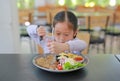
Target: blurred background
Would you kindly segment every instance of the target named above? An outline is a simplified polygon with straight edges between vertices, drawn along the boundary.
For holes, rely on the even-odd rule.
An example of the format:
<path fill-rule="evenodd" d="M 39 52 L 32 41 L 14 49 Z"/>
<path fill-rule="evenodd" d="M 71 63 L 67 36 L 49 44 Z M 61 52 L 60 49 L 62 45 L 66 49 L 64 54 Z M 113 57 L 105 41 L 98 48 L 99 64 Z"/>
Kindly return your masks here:
<path fill-rule="evenodd" d="M 94 33 L 95 34 L 91 36 L 89 45 L 88 54 L 99 54 L 103 53 L 108 54 L 120 54 L 120 0 L 1 0 L 0 7 L 0 54 L 9 54 L 13 53 L 17 54 L 21 53 L 22 54 L 27 54 L 34 53 L 32 54 L 38 53 L 38 49 L 36 44 L 35 44 L 33 40 L 31 40 L 26 31 L 26 27 L 32 24 L 40 25 L 44 25 L 49 33 L 50 31 L 51 33 L 51 23 L 52 19 L 56 12 L 57 11 L 61 9 L 68 10 L 72 11 L 76 15 L 78 19 L 78 23 L 79 31 L 82 32 L 91 32 L 90 30 L 92 29 L 92 34 Z M 99 25 L 100 25 L 100 22 L 95 20 L 94 22 L 99 23 L 95 28 L 91 28 L 90 27 L 90 23 L 93 15 L 96 16 L 96 15 L 101 17 L 103 19 L 101 16 L 109 16 L 109 17 L 107 20 L 103 21 L 102 19 L 102 25 L 104 21 L 105 23 L 106 22 L 105 26 L 107 26 L 107 29 L 105 29 L 101 32 L 103 33 L 99 33 L 101 29 Z M 104 41 L 105 42 L 103 46 L 102 43 L 103 42 L 99 41 L 100 45 L 99 46 L 97 42 L 95 42 L 91 40 L 96 38 L 94 37 L 99 38 L 97 37 L 105 38 Z M 105 36 L 102 35 L 105 33 Z M 108 19 L 110 20 L 108 21 L 107 21 Z M 96 19 L 99 20 L 98 18 Z"/>

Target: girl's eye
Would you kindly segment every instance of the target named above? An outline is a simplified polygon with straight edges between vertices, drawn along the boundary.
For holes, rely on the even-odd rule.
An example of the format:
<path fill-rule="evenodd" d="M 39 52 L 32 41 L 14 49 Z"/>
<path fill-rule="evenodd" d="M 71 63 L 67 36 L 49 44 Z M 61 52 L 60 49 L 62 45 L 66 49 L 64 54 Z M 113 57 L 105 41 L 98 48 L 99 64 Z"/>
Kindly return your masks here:
<path fill-rule="evenodd" d="M 63 34 L 66 36 L 68 36 L 68 34 Z"/>
<path fill-rule="evenodd" d="M 60 33 L 56 33 L 56 35 L 60 35 Z"/>

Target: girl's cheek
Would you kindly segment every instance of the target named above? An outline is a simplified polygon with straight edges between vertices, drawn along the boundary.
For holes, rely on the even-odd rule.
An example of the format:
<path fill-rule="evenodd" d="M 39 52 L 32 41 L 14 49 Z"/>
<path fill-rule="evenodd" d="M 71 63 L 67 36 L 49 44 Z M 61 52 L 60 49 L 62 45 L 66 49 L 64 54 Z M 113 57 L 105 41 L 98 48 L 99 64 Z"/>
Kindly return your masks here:
<path fill-rule="evenodd" d="M 59 42 L 59 39 L 57 38 L 54 39 L 56 40 L 54 41 Z"/>
<path fill-rule="evenodd" d="M 59 36 L 55 36 L 55 41 L 58 41 L 59 40 Z"/>

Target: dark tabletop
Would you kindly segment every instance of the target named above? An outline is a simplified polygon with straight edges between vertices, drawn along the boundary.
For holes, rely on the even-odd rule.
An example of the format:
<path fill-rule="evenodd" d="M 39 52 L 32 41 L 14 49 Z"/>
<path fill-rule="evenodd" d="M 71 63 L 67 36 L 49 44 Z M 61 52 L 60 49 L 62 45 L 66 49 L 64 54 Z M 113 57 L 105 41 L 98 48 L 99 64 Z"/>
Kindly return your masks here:
<path fill-rule="evenodd" d="M 89 57 L 89 62 L 87 66 L 84 68 L 77 71 L 66 73 L 55 73 L 44 71 L 38 68 L 32 64 L 32 59 L 37 55 L 35 54 L 0 54 L 0 81 L 120 81 L 120 63 L 114 55 L 109 54 L 91 55 L 87 55 L 88 59 Z"/>

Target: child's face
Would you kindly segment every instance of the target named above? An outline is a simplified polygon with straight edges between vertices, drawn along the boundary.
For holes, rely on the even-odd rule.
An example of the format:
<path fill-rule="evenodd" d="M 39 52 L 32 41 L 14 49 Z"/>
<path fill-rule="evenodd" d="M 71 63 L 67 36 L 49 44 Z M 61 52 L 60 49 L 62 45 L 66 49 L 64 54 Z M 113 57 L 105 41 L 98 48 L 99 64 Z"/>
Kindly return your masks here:
<path fill-rule="evenodd" d="M 73 38 L 76 34 L 76 32 L 72 31 L 74 30 L 69 28 L 67 23 L 65 22 L 60 22 L 56 24 L 55 27 L 54 32 L 55 36 L 55 40 L 58 42 L 59 42 L 63 43 L 73 39 Z"/>

